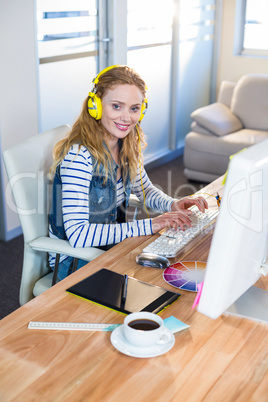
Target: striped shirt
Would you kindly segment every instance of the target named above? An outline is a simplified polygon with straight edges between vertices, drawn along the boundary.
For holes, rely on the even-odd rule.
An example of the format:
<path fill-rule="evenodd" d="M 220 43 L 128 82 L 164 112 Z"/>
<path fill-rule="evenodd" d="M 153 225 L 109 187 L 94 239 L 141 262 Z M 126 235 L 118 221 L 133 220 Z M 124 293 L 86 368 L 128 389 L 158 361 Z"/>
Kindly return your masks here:
<path fill-rule="evenodd" d="M 93 168 L 91 155 L 87 148 L 83 146 L 78 151 L 78 145 L 73 145 L 65 157 L 61 164 L 60 171 L 62 183 L 62 208 L 64 228 L 71 247 L 95 247 L 116 244 L 129 237 L 152 234 L 152 219 L 142 219 L 124 223 L 99 224 L 89 223 L 89 188 L 91 180 Z M 140 169 L 138 168 L 136 177 L 132 191 L 143 203 L 144 198 L 142 184 L 145 194 L 145 202 L 146 206 L 152 209 L 160 211 L 170 211 L 172 202 L 175 200 L 167 195 L 160 190 L 153 186 L 143 167 L 142 172 L 142 182 L 141 184 Z M 125 196 L 123 185 L 122 176 L 117 183 L 117 206 L 119 206 L 124 202 Z M 54 266 L 55 260 L 55 254 L 50 253 L 49 262 L 50 266 Z M 49 237 L 55 237 L 49 226 Z M 59 260 L 62 261 L 68 257 L 62 255 Z"/>

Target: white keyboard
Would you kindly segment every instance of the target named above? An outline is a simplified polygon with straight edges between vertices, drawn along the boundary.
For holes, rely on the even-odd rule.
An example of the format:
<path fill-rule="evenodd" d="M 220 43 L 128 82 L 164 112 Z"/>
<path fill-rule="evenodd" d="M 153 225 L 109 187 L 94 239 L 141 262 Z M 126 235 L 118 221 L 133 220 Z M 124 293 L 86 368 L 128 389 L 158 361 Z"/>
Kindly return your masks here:
<path fill-rule="evenodd" d="M 200 212 L 197 207 L 191 207 L 192 212 L 191 217 L 192 225 L 191 227 L 187 227 L 184 231 L 179 228 L 177 230 L 173 229 L 168 229 L 163 233 L 158 238 L 143 249 L 143 252 L 151 253 L 167 257 L 168 258 L 173 258 L 177 256 L 182 252 L 186 252 L 187 251 L 208 233 L 213 229 L 216 218 L 220 210 L 210 209 L 206 210 L 205 213 Z"/>

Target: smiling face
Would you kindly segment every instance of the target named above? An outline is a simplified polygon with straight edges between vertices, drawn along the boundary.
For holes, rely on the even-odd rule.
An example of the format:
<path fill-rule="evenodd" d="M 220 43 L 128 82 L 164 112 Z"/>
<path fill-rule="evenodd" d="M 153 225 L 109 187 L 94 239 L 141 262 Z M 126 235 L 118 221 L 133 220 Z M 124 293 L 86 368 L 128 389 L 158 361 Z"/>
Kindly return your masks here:
<path fill-rule="evenodd" d="M 102 98 L 102 115 L 101 122 L 104 128 L 109 132 L 112 137 L 110 141 L 121 139 L 126 137 L 135 126 L 140 118 L 141 108 L 143 100 L 143 95 L 137 86 L 133 85 L 124 84 L 122 85 L 116 85 L 107 91 Z"/>

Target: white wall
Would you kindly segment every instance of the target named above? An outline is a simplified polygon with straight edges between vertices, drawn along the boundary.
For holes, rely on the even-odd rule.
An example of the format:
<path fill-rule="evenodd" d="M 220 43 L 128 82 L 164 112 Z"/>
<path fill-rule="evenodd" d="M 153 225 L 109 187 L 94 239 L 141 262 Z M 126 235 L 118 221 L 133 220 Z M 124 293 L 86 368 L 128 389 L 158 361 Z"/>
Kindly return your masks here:
<path fill-rule="evenodd" d="M 222 30 L 221 41 L 217 80 L 217 86 L 219 89 L 220 82 L 223 80 L 237 81 L 243 74 L 252 73 L 268 73 L 268 58 L 234 55 L 234 42 L 235 22 L 236 0 L 223 0 Z"/>
<path fill-rule="evenodd" d="M 35 41 L 35 25 L 34 0 L 0 0 L 0 53 L 1 57 L 0 70 L 0 140 L 1 144 L 0 148 L 2 151 L 23 139 L 38 133 L 38 106 L 37 63 Z M 19 230 L 19 222 L 17 216 L 8 205 L 5 205 L 6 221 L 6 225 L 5 230 L 7 239 L 12 238 Z M 2 180 L 2 199 L 5 201 L 4 195 L 7 183 L 7 180 L 1 156 L 1 166 L 0 185 Z M 2 215 L 1 224 L 3 229 L 4 222 L 2 210 Z"/>

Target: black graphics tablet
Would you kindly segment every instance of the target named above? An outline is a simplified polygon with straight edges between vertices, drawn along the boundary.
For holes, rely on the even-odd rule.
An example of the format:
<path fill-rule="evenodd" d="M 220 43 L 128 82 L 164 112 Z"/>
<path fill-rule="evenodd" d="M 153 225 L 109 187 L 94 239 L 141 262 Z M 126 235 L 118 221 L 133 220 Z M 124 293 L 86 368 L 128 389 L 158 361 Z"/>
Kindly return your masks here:
<path fill-rule="evenodd" d="M 125 276 L 107 269 L 103 268 L 90 276 L 67 289 L 67 292 L 74 295 L 115 310 L 125 314 L 141 311 L 145 311 L 157 313 L 180 297 L 179 293 L 173 292 L 157 286 L 138 280 L 134 278 Z"/>

